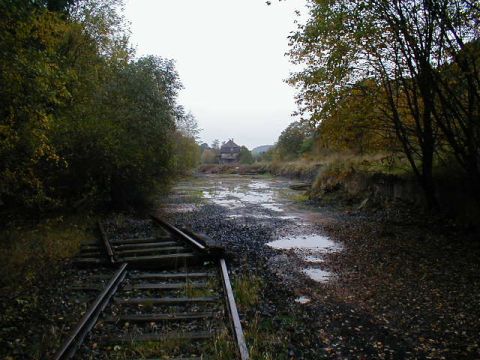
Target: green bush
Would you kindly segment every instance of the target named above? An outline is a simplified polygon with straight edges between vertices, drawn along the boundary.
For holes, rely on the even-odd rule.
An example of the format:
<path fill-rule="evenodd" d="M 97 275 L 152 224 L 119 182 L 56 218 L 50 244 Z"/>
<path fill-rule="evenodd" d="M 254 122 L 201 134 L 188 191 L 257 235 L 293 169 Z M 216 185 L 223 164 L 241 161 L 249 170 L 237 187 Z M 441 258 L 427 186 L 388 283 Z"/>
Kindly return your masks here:
<path fill-rule="evenodd" d="M 181 86 L 173 61 L 151 56 L 135 59 L 121 18 L 117 13 L 117 0 L 95 0 L 77 3 L 74 7 L 69 0 L 51 2 L 21 0 L 0 2 L 0 84 L 0 206 L 5 210 L 20 208 L 41 211 L 108 201 L 120 206 L 144 202 L 159 183 L 166 183 L 172 175 L 183 172 L 198 163 L 198 153 L 194 135 L 183 133 L 183 130 L 195 131 L 196 121 L 177 104 L 177 93 Z"/>

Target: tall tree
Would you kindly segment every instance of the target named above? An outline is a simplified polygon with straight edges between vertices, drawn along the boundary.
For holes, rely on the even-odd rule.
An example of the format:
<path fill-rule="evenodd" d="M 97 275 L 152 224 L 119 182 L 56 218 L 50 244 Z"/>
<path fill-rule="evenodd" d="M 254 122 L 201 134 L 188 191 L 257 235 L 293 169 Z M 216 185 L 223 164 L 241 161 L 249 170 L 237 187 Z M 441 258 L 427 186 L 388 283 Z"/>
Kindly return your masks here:
<path fill-rule="evenodd" d="M 471 41 L 478 37 L 478 1 L 458 1 L 442 0 L 413 0 L 409 1 L 395 0 L 338 0 L 332 1 L 319 0 L 310 2 L 310 19 L 291 38 L 291 56 L 294 62 L 307 64 L 305 70 L 293 76 L 290 81 L 301 89 L 298 101 L 302 111 L 312 112 L 314 121 L 320 121 L 330 114 L 341 97 L 341 91 L 363 79 L 372 78 L 382 87 L 383 114 L 392 124 L 413 170 L 424 191 L 427 202 L 432 207 L 436 207 L 435 188 L 433 178 L 433 163 L 439 131 L 435 118 L 435 104 L 440 95 L 435 74 L 438 69 L 452 61 L 451 54 L 447 50 L 454 34 L 463 42 Z M 449 8 L 450 27 L 456 30 L 449 36 L 443 35 L 446 18 L 439 15 L 439 10 Z M 465 24 L 459 19 L 469 19 Z"/>
<path fill-rule="evenodd" d="M 440 67 L 431 69 L 438 105 L 434 113 L 436 121 L 451 147 L 454 156 L 465 171 L 470 181 L 474 193 L 480 202 L 480 43 L 478 25 L 480 17 L 480 2 L 469 2 L 467 7 L 457 1 L 433 2 L 435 18 L 438 24 L 437 44 L 449 57 L 449 63 Z"/>
<path fill-rule="evenodd" d="M 250 151 L 247 147 L 241 145 L 239 157 L 239 162 L 242 164 L 252 164 L 254 161 L 254 159 Z"/>
<path fill-rule="evenodd" d="M 57 164 L 62 158 L 52 143 L 50 135 L 58 111 L 69 103 L 72 97 L 69 86 L 75 81 L 75 73 L 70 71 L 63 50 L 75 28 L 66 22 L 63 15 L 48 10 L 28 1 L 0 1 L 0 10 L 0 81 L 0 197 L 4 203 L 23 203 L 33 207 L 40 207 L 53 201 L 48 194 L 48 188 L 42 175 L 42 169 L 46 166 Z"/>
<path fill-rule="evenodd" d="M 0 207 L 9 209 L 18 206 L 40 210 L 64 205 L 109 199 L 118 204 L 140 201 L 160 183 L 165 182 L 176 169 L 184 170 L 198 161 L 197 146 L 193 137 L 196 131 L 194 118 L 177 104 L 177 95 L 181 85 L 173 61 L 151 56 L 134 59 L 123 20 L 118 12 L 118 0 L 37 0 L 0 0 L 0 164 Z M 176 142 L 184 141 L 185 145 L 177 148 L 189 150 L 181 154 L 182 158 L 175 156 L 175 137 L 183 132 Z"/>
<path fill-rule="evenodd" d="M 290 124 L 287 128 L 282 131 L 275 146 L 275 152 L 277 156 L 281 159 L 290 160 L 296 158 L 301 154 L 303 149 L 302 146 L 307 139 L 312 136 L 311 130 L 308 123 L 300 121 L 295 121 Z"/>

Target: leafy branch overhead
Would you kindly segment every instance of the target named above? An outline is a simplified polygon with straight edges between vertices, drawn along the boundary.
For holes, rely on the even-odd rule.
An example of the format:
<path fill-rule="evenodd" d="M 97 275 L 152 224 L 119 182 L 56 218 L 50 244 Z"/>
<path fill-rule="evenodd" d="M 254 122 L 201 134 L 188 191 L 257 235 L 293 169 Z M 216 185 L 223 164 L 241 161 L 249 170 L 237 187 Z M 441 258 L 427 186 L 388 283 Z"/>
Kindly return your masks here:
<path fill-rule="evenodd" d="M 433 1 L 338 0 L 334 1 L 309 1 L 309 18 L 290 38 L 290 56 L 294 64 L 303 64 L 303 70 L 292 75 L 288 81 L 299 89 L 297 100 L 301 114 L 317 126 L 333 117 L 345 101 L 347 93 L 366 91 L 364 95 L 375 99 L 372 123 L 380 127 L 386 124 L 395 135 L 431 206 L 436 206 L 433 166 L 436 157 L 456 159 L 470 180 L 470 185 L 477 190 L 480 183 L 480 170 L 478 158 L 480 151 L 480 132 L 479 97 L 480 93 L 479 50 L 479 39 L 480 1 L 447 0 Z"/>

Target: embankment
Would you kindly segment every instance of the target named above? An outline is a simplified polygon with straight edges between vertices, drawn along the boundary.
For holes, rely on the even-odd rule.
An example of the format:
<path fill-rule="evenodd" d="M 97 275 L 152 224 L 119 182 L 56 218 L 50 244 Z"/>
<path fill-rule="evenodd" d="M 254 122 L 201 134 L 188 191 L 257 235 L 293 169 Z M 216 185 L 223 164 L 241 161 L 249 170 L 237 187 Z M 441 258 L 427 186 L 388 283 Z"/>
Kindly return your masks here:
<path fill-rule="evenodd" d="M 296 179 L 311 184 L 307 191 L 308 199 L 319 202 L 336 202 L 341 201 L 359 207 L 375 207 L 405 205 L 421 208 L 426 207 L 423 191 L 412 174 L 405 170 L 401 171 L 386 171 L 384 166 L 378 161 L 361 159 L 337 159 L 337 161 L 314 161 L 300 160 L 289 162 L 256 163 L 251 165 L 237 164 L 213 164 L 203 165 L 197 170 L 201 173 L 214 174 L 236 174 L 245 175 L 268 174 Z M 480 216 L 480 208 L 472 196 L 465 181 L 461 177 L 446 173 L 437 177 L 436 185 L 436 196 L 440 204 L 441 210 L 449 216 L 457 218 L 472 224 L 477 223 Z"/>

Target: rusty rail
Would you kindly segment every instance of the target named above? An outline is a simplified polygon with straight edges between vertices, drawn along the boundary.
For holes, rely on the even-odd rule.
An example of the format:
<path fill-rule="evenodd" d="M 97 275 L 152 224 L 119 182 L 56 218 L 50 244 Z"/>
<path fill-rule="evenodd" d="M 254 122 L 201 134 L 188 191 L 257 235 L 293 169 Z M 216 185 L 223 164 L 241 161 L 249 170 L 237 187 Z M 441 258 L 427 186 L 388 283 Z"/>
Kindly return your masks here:
<path fill-rule="evenodd" d="M 104 244 L 109 258 L 111 263 L 113 264 L 115 261 L 113 251 L 110 243 L 108 239 L 105 231 L 103 226 L 101 222 L 98 222 L 98 226 L 101 234 L 102 239 Z"/>
<path fill-rule="evenodd" d="M 202 244 L 198 241 L 192 237 L 176 227 L 168 223 L 154 215 L 151 215 L 152 219 L 162 226 L 163 227 L 192 244 L 193 245 L 199 250 L 204 251 L 207 249 L 205 245 Z"/>
<path fill-rule="evenodd" d="M 54 357 L 55 360 L 59 360 L 70 359 L 74 354 L 83 341 L 88 332 L 92 329 L 101 313 L 111 298 L 115 293 L 118 287 L 125 277 L 126 273 L 126 268 L 128 264 L 124 262 L 115 273 L 99 296 L 96 299 L 88 309 L 62 346 L 57 352 Z"/>
<path fill-rule="evenodd" d="M 219 261 L 225 294 L 226 303 L 229 311 L 230 319 L 232 323 L 232 327 L 234 335 L 237 345 L 241 360 L 249 360 L 249 353 L 246 344 L 241 323 L 240 320 L 235 301 L 233 292 L 230 281 L 226 264 L 225 259 L 221 258 Z"/>
<path fill-rule="evenodd" d="M 218 261 L 219 263 L 223 286 L 225 294 L 225 299 L 229 314 L 229 317 L 231 321 L 233 334 L 236 341 L 239 354 L 241 360 L 249 360 L 249 352 L 245 340 L 241 323 L 238 312 L 229 276 L 225 259 L 222 256 Z M 207 248 L 191 236 L 181 230 L 157 217 L 153 215 L 151 217 L 159 224 L 183 238 L 195 246 L 201 251 L 205 251 Z"/>
<path fill-rule="evenodd" d="M 225 259 L 223 257 L 223 252 L 216 252 L 209 247 L 207 242 L 192 232 L 185 232 L 155 216 L 151 215 L 152 219 L 174 237 L 178 241 L 182 241 L 194 248 L 199 254 L 190 253 L 192 257 L 197 255 L 208 254 L 211 260 L 219 266 L 219 271 L 224 292 L 224 297 L 232 332 L 238 352 L 239 359 L 244 360 L 249 360 L 249 355 L 229 276 Z M 95 325 L 99 317 L 116 292 L 127 274 L 126 269 L 129 261 L 126 257 L 123 262 L 100 294 L 88 309 L 61 347 L 54 356 L 54 360 L 60 360 L 69 359 L 74 356 L 87 335 Z M 114 252 L 115 244 L 111 245 L 102 223 L 98 221 L 98 226 L 101 234 L 102 240 L 111 263 L 114 264 L 122 259 Z M 158 301 L 168 302 L 183 301 L 219 301 L 221 297 L 217 298 L 197 298 L 191 299 L 171 298 L 159 298 Z M 138 299 L 129 299 L 128 302 L 133 302 Z M 168 256 L 178 256 L 178 254 L 171 254 Z M 147 301 L 153 301 L 150 297 Z M 157 255 L 155 259 L 161 257 Z M 143 247 L 140 251 L 144 252 Z M 131 266 L 136 263 L 133 261 Z M 148 246 L 152 246 L 150 242 Z"/>

